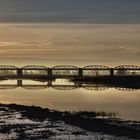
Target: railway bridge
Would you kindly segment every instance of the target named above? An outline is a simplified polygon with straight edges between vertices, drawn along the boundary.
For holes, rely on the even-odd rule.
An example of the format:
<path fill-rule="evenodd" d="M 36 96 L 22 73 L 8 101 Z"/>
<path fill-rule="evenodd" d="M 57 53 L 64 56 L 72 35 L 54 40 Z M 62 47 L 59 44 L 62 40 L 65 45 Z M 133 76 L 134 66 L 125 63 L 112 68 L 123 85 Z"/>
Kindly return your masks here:
<path fill-rule="evenodd" d="M 69 65 L 58 65 L 50 68 L 50 67 L 43 66 L 37 65 L 29 65 L 21 67 L 20 68 L 15 66 L 9 65 L 0 65 L 0 77 L 7 78 L 7 77 L 10 78 L 36 78 L 34 77 L 43 78 L 60 78 L 79 77 L 101 77 L 105 76 L 109 77 L 116 76 L 140 76 L 140 66 L 130 65 L 122 65 L 111 68 L 106 66 L 100 65 L 89 65 L 84 67 L 80 67 Z"/>

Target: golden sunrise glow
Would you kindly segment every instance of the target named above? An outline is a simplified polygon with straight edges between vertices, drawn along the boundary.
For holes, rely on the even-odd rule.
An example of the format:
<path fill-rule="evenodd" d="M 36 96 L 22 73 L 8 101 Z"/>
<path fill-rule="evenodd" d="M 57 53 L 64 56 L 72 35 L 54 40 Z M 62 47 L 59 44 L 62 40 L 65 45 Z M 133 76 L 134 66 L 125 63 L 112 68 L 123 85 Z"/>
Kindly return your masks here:
<path fill-rule="evenodd" d="M 75 24 L 16 24 L 0 24 L 0 53 L 1 63 L 7 64 L 12 63 L 18 65 L 23 65 L 27 63 L 36 63 L 44 65 L 52 64 L 53 65 L 61 63 L 66 64 L 64 63 L 69 63 L 77 65 L 77 64 L 84 65 L 88 63 L 91 64 L 97 64 L 95 63 L 102 64 L 112 65 L 125 64 L 134 64 L 138 65 L 140 57 L 139 53 L 140 53 L 139 49 L 140 41 L 139 37 L 140 35 L 140 25 L 100 25 L 92 24 L 94 25 L 82 24 L 81 25 Z"/>

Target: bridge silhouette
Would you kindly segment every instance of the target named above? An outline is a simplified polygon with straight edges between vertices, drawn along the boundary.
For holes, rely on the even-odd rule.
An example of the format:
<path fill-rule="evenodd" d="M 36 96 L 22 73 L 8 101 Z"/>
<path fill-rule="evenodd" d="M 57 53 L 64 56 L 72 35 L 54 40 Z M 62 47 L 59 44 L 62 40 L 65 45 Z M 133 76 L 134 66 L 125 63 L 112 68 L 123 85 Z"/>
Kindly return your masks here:
<path fill-rule="evenodd" d="M 51 68 L 45 66 L 35 65 L 30 65 L 24 66 L 20 68 L 15 66 L 9 65 L 0 65 L 0 78 L 63 78 L 82 77 L 101 77 L 105 76 L 109 77 L 116 76 L 140 76 L 140 68 L 139 66 L 131 65 L 123 65 L 112 68 L 106 66 L 100 65 L 90 65 L 80 68 L 75 66 L 69 65 L 58 65 Z"/>

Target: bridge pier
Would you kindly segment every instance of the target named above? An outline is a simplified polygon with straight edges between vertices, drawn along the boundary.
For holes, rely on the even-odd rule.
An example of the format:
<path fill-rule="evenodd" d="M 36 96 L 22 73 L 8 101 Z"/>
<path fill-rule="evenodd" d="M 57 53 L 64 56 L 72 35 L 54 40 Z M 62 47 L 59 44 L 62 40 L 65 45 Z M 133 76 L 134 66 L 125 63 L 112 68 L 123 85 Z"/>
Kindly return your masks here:
<path fill-rule="evenodd" d="M 83 76 L 83 72 L 82 68 L 79 68 L 79 77 L 82 77 Z"/>
<path fill-rule="evenodd" d="M 114 69 L 112 67 L 110 70 L 110 76 L 114 76 Z"/>
<path fill-rule="evenodd" d="M 52 69 L 50 68 L 48 68 L 48 76 L 52 76 Z"/>
<path fill-rule="evenodd" d="M 22 69 L 18 68 L 20 69 L 17 69 L 17 74 L 19 77 L 22 76 Z"/>

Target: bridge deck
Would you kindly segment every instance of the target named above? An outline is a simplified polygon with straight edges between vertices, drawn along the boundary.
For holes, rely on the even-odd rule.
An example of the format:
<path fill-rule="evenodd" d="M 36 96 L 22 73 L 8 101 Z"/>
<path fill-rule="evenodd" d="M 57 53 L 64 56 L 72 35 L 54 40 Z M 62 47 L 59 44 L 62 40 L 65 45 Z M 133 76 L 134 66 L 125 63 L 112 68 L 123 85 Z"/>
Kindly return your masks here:
<path fill-rule="evenodd" d="M 22 78 L 26 77 L 30 78 L 38 77 L 43 78 L 62 78 L 81 77 L 85 77 L 87 76 L 92 77 L 111 76 L 136 76 L 140 75 L 140 68 L 139 66 L 127 65 L 123 65 L 112 68 L 106 67 L 108 66 L 96 65 L 91 65 L 80 68 L 75 66 L 67 65 L 61 65 L 50 68 L 46 67 L 47 66 L 30 65 L 19 68 L 15 66 L 5 65 L 0 65 L 0 76 L 1 78 L 6 77 L 4 78 L 10 77 Z"/>

